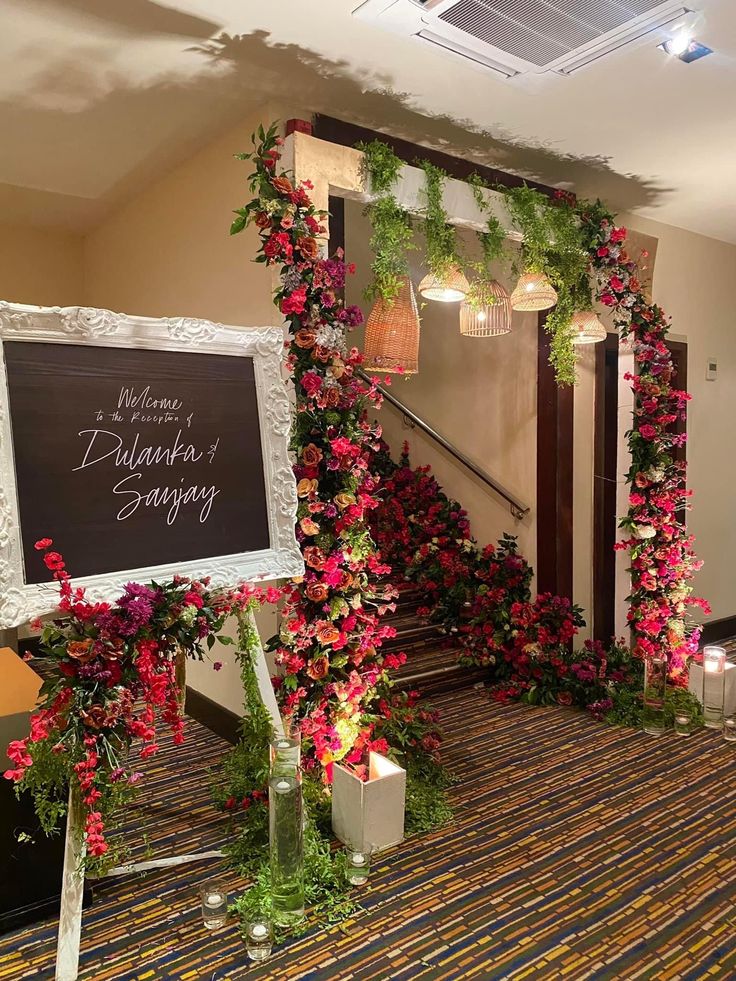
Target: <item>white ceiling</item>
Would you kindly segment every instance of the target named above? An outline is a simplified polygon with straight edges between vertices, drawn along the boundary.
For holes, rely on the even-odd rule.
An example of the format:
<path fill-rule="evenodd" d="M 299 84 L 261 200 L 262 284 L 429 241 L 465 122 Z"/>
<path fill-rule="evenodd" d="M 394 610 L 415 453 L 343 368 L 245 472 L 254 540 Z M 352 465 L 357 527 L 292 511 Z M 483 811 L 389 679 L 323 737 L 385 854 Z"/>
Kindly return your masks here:
<path fill-rule="evenodd" d="M 601 195 L 613 205 L 736 243 L 736 1 L 692 0 L 702 16 L 697 38 L 715 49 L 715 55 L 689 65 L 668 58 L 650 42 L 615 53 L 569 78 L 543 76 L 534 88 L 504 81 L 409 39 L 383 32 L 350 16 L 355 0 L 2 0 L 0 18 L 0 220 L 87 228 L 127 195 L 147 183 L 268 99 L 281 99 L 433 145 L 553 184 L 571 186 L 582 195 Z"/>

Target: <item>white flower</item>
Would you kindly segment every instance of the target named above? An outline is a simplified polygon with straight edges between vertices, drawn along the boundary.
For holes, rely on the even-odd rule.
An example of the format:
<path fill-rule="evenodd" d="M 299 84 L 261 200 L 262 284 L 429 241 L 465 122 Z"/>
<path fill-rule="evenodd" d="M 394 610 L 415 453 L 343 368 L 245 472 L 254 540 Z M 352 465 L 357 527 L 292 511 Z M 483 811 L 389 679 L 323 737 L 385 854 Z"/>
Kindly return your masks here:
<path fill-rule="evenodd" d="M 656 529 L 651 525 L 634 525 L 632 529 L 632 533 L 634 537 L 643 540 L 652 538 L 656 536 Z"/>

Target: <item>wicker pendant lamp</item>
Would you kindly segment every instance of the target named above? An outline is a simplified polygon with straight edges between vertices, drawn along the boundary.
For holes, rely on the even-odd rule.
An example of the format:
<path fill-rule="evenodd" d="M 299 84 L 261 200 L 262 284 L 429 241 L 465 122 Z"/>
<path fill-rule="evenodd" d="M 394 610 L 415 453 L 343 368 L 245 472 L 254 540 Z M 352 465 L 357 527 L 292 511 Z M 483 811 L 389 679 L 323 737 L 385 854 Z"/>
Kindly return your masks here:
<path fill-rule="evenodd" d="M 370 370 L 408 374 L 418 373 L 418 359 L 420 324 L 416 299 L 413 287 L 408 277 L 403 277 L 399 292 L 392 305 L 379 298 L 373 306 L 366 323 L 363 368 Z"/>
<path fill-rule="evenodd" d="M 442 302 L 457 302 L 465 299 L 470 289 L 468 281 L 462 270 L 456 265 L 451 265 L 443 276 L 438 276 L 430 272 L 420 282 L 418 288 L 419 293 L 424 299 Z"/>
<path fill-rule="evenodd" d="M 606 328 L 593 311 L 583 311 L 574 313 L 572 320 L 572 324 L 574 332 L 573 343 L 581 345 L 600 342 L 605 340 L 607 335 Z"/>
<path fill-rule="evenodd" d="M 521 276 L 511 296 L 511 307 L 517 311 L 538 311 L 550 309 L 556 304 L 558 297 L 554 288 L 545 275 L 541 273 L 528 272 Z"/>
<path fill-rule="evenodd" d="M 484 295 L 490 302 L 480 305 L 472 304 L 466 301 L 461 304 L 460 311 L 460 333 L 466 336 L 479 337 L 499 336 L 511 332 L 512 309 L 509 295 L 503 286 L 495 280 L 484 285 Z"/>

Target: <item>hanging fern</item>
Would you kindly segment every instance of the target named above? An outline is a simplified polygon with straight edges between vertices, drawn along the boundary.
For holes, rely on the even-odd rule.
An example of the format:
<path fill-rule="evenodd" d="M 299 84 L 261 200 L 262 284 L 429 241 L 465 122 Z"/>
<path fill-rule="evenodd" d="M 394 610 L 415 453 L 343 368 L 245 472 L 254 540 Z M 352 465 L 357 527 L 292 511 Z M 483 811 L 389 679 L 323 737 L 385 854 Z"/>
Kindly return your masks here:
<path fill-rule="evenodd" d="M 464 302 L 475 309 L 492 305 L 498 301 L 497 295 L 492 291 L 491 286 L 495 278 L 491 271 L 491 266 L 506 257 L 506 231 L 497 217 L 488 213 L 486 230 L 477 233 L 482 255 L 482 260 L 469 263 L 475 275 L 470 282 L 470 290 Z M 488 184 L 477 172 L 473 172 L 468 178 L 467 182 L 470 186 L 476 203 L 480 211 L 486 214 L 489 210 L 489 203 L 483 192 L 488 189 Z"/>
<path fill-rule="evenodd" d="M 574 384 L 576 379 L 576 358 L 572 317 L 577 309 L 587 309 L 592 302 L 587 273 L 589 260 L 584 245 L 576 213 L 572 206 L 564 199 L 552 201 L 538 191 L 525 185 L 512 188 L 503 188 L 510 214 L 523 233 L 522 256 L 524 271 L 544 274 L 558 293 L 558 303 L 546 318 L 545 328 L 551 336 L 550 361 L 554 367 L 558 385 Z"/>
<path fill-rule="evenodd" d="M 390 147 L 377 139 L 369 143 L 359 143 L 356 148 L 363 152 L 363 178 L 377 198 L 366 206 L 364 213 L 371 223 L 372 231 L 370 246 L 374 256 L 371 266 L 373 277 L 371 282 L 364 292 L 365 299 L 371 302 L 380 299 L 391 305 L 398 295 L 403 278 L 409 274 L 407 252 L 414 248 L 410 218 L 408 214 L 398 203 L 393 192 L 398 180 L 402 163 Z"/>
<path fill-rule="evenodd" d="M 455 227 L 449 224 L 449 217 L 444 207 L 443 194 L 444 186 L 448 176 L 445 171 L 426 160 L 416 161 L 425 173 L 425 185 L 424 190 L 426 201 L 424 212 L 423 229 L 426 240 L 426 257 L 429 270 L 437 280 L 444 280 L 452 268 L 460 264 Z"/>

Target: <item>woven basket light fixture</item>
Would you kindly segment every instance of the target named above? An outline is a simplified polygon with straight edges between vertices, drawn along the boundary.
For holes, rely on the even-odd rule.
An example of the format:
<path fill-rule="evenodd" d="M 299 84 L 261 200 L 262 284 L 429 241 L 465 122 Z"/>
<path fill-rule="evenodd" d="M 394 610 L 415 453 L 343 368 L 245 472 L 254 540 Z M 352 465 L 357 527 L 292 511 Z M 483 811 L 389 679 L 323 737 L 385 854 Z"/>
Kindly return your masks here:
<path fill-rule="evenodd" d="M 572 320 L 572 324 L 575 334 L 573 338 L 573 343 L 580 345 L 600 342 L 605 340 L 607 335 L 606 328 L 593 311 L 583 311 L 574 313 Z"/>
<path fill-rule="evenodd" d="M 511 307 L 517 311 L 538 311 L 550 309 L 556 304 L 558 297 L 555 289 L 544 274 L 531 272 L 521 276 L 511 296 Z"/>
<path fill-rule="evenodd" d="M 467 278 L 458 266 L 451 266 L 445 275 L 437 277 L 432 273 L 427 274 L 420 282 L 418 288 L 419 293 L 424 299 L 442 302 L 457 302 L 465 299 L 470 289 Z"/>
<path fill-rule="evenodd" d="M 392 305 L 379 298 L 373 306 L 366 323 L 363 368 L 370 370 L 378 370 L 408 375 L 417 373 L 420 329 L 420 322 L 414 289 L 408 277 L 403 277 L 401 288 Z"/>
<path fill-rule="evenodd" d="M 511 332 L 512 309 L 509 295 L 503 286 L 495 280 L 487 284 L 485 289 L 495 301 L 487 305 L 475 306 L 466 301 L 461 304 L 460 311 L 460 333 L 466 336 L 479 337 L 499 336 Z"/>

